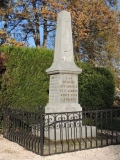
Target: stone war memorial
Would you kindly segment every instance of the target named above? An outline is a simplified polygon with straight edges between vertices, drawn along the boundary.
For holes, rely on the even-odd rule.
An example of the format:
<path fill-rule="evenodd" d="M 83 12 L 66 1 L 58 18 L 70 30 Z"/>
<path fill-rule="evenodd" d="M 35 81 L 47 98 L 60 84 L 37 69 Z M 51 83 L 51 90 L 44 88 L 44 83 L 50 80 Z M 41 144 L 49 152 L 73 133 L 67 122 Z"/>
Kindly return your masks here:
<path fill-rule="evenodd" d="M 60 11 L 62 12 L 58 13 L 57 22 L 56 37 L 55 44 L 54 59 L 52 64 L 50 68 L 46 70 L 47 74 L 50 75 L 49 94 L 49 101 L 47 105 L 45 107 L 45 123 L 44 136 L 52 140 L 56 140 L 58 141 L 62 139 L 63 140 L 83 138 L 87 137 L 96 136 L 96 127 L 94 126 L 83 126 L 82 123 L 82 108 L 78 102 L 78 76 L 82 71 L 81 69 L 77 67 L 74 61 L 73 46 L 72 37 L 71 20 L 71 16 L 69 12 L 65 11 Z M 40 125 L 35 125 L 32 129 L 32 133 L 34 133 L 34 135 L 40 136 Z"/>
<path fill-rule="evenodd" d="M 73 46 L 72 37 L 71 22 L 71 18 L 70 13 L 66 11 L 63 11 L 58 14 L 57 23 L 56 39 L 55 44 L 54 60 L 52 66 L 48 69 L 46 71 L 50 76 L 49 95 L 49 102 L 45 108 L 45 112 L 48 113 L 67 112 L 77 111 L 81 111 L 82 109 L 78 103 L 78 74 L 80 74 L 82 70 L 76 66 L 75 61 L 74 63 Z"/>
<path fill-rule="evenodd" d="M 56 37 L 55 44 L 54 59 L 52 64 L 50 68 L 46 70 L 47 74 L 50 75 L 49 94 L 49 102 L 45 108 L 45 113 L 53 113 L 51 114 L 57 113 L 72 112 L 76 112 L 76 113 L 76 114 L 69 114 L 69 118 L 68 119 L 68 115 L 63 114 L 56 117 L 56 123 L 54 118 L 50 114 L 49 118 L 51 118 L 49 125 L 51 125 L 55 122 L 57 127 L 56 130 L 56 140 L 60 140 L 62 134 L 62 139 L 66 139 L 67 138 L 72 139 L 75 135 L 77 136 L 73 138 L 78 138 L 82 137 L 83 139 L 87 134 L 87 137 L 90 136 L 92 131 L 92 136 L 96 136 L 96 127 L 92 126 L 92 128 L 89 126 L 82 126 L 82 113 L 79 111 L 82 111 L 82 107 L 78 103 L 78 76 L 82 71 L 81 69 L 77 67 L 74 61 L 73 46 L 72 38 L 71 17 L 70 13 L 66 11 L 60 11 L 62 12 L 58 13 L 57 22 Z M 54 140 L 54 130 L 53 128 L 49 128 L 50 132 L 49 138 Z M 73 120 L 71 119 L 75 119 L 79 120 L 75 122 L 68 120 Z M 48 131 L 45 135 L 45 137 L 48 137 Z M 60 120 L 63 120 L 64 118 L 64 122 L 60 122 Z M 68 132 L 66 132 L 66 127 L 68 130 Z M 77 112 L 79 112 L 79 114 L 78 115 Z M 80 133 L 80 129 L 81 127 L 81 131 Z M 62 126 L 62 131 L 61 129 Z"/>

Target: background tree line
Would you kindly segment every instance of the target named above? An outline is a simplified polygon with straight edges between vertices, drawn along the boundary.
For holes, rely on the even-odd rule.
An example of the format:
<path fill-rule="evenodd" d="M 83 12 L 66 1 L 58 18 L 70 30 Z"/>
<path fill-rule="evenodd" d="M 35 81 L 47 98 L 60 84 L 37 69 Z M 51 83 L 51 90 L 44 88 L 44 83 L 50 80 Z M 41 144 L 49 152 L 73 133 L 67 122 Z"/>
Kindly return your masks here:
<path fill-rule="evenodd" d="M 118 1 L 116 0 L 56 0 L 0 0 L 0 19 L 2 26 L 0 33 L 0 45 L 4 46 L 9 44 L 18 46 L 27 45 L 30 37 L 34 39 L 35 46 L 39 47 L 50 48 L 54 48 L 57 13 L 62 10 L 66 10 L 71 12 L 72 20 L 72 25 L 74 48 L 74 52 L 76 61 L 86 61 L 92 63 L 96 66 L 109 67 L 115 73 L 116 81 L 118 86 L 120 85 L 120 81 L 118 77 L 120 74 L 120 39 L 119 22 L 119 18 L 120 14 L 117 8 Z"/>

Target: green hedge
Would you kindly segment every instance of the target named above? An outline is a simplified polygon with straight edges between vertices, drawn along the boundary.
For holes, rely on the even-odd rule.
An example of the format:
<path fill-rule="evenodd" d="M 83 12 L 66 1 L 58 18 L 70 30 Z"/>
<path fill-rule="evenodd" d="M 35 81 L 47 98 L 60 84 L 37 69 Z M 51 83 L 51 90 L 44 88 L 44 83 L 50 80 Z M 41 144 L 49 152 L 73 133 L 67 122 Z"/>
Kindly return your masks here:
<path fill-rule="evenodd" d="M 5 65 L 7 70 L 6 74 L 3 77 L 2 83 L 1 98 L 1 103 L 5 102 L 6 103 L 11 107 L 23 108 L 26 110 L 36 110 L 40 105 L 44 106 L 47 104 L 48 100 L 49 81 L 49 77 L 46 73 L 45 70 L 49 68 L 51 66 L 53 59 L 53 51 L 44 49 L 30 48 L 25 47 L 21 48 L 13 47 L 6 47 L 4 48 L 0 47 L 0 52 L 3 51 L 6 53 L 6 61 Z M 93 66 L 87 63 L 77 63 L 78 66 L 83 69 L 82 73 L 79 76 L 79 103 L 83 106 L 99 106 L 108 107 L 112 106 L 113 102 L 114 92 L 114 82 L 112 74 L 107 69 L 101 68 L 96 68 Z"/>
<path fill-rule="evenodd" d="M 115 83 L 113 75 L 109 70 L 105 68 L 101 68 L 95 67 L 93 65 L 85 63 L 77 63 L 77 64 L 81 69 L 82 67 L 82 72 L 79 76 L 79 102 L 81 105 L 82 106 L 90 108 L 108 108 L 112 106 L 113 106 L 114 96 L 115 87 Z"/>
<path fill-rule="evenodd" d="M 6 54 L 6 64 L 5 62 L 7 72 L 3 79 L 3 86 L 2 84 L 3 92 L 2 99 L 11 107 L 25 108 L 26 109 L 32 110 L 36 110 L 40 105 L 45 106 L 48 101 L 49 80 L 49 76 L 45 73 L 45 70 L 51 65 L 53 58 L 53 51 L 44 49 L 31 48 L 27 48 L 7 47 L 5 48 L 0 48 L 0 51 L 4 51 Z"/>

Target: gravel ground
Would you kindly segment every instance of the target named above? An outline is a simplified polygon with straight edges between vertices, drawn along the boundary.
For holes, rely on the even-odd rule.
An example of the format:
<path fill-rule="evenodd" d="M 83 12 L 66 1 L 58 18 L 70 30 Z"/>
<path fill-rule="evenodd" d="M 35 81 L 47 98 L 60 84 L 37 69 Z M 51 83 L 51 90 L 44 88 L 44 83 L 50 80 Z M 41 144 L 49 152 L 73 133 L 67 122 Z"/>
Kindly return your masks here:
<path fill-rule="evenodd" d="M 37 155 L 29 151 L 28 151 L 22 147 L 17 144 L 6 139 L 1 135 L 0 136 L 0 160 L 67 160 L 65 159 L 70 160 L 120 160 L 120 145 L 110 146 L 102 148 L 93 149 L 80 151 L 69 153 L 62 154 L 49 156 L 43 157 L 42 157 L 39 155 Z"/>

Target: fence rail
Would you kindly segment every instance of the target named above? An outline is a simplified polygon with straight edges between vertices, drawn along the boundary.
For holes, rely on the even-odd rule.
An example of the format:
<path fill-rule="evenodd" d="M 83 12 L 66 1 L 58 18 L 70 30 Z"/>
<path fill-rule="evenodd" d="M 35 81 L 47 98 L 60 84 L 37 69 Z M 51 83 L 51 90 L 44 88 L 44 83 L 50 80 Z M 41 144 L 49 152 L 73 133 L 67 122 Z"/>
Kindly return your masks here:
<path fill-rule="evenodd" d="M 39 113 L 30 113 L 8 108 L 4 108 L 3 133 L 4 137 L 21 145 L 27 149 L 32 151 L 43 156 L 44 155 L 48 155 L 74 151 L 86 149 L 91 148 L 101 147 L 116 144 L 120 144 L 120 108 L 116 109 L 96 110 L 90 111 L 72 112 L 47 114 L 43 113 L 41 108 Z"/>

